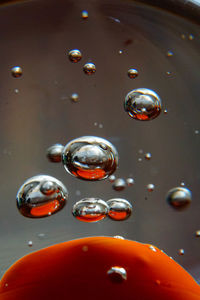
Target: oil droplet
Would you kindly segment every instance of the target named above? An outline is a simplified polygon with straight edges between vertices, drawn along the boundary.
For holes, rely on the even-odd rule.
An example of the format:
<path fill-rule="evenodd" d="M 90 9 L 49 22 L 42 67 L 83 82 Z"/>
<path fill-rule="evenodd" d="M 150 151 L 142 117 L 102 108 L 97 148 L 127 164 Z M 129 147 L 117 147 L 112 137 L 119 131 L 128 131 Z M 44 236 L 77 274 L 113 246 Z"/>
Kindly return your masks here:
<path fill-rule="evenodd" d="M 132 206 L 127 200 L 119 198 L 115 198 L 108 200 L 107 203 L 109 207 L 109 210 L 108 217 L 112 219 L 112 220 L 119 221 L 125 220 L 130 217 L 130 216 L 132 212 Z"/>
<path fill-rule="evenodd" d="M 85 10 L 83 10 L 81 14 L 82 19 L 87 19 L 88 17 L 88 12 Z"/>
<path fill-rule="evenodd" d="M 136 78 L 138 75 L 138 70 L 134 69 L 129 69 L 128 72 L 128 77 L 132 79 Z"/>
<path fill-rule="evenodd" d="M 176 187 L 168 191 L 166 198 L 167 201 L 173 208 L 178 209 L 180 210 L 185 208 L 191 203 L 192 199 L 192 195 L 188 188 L 181 187 Z"/>
<path fill-rule="evenodd" d="M 16 66 L 11 69 L 11 73 L 13 77 L 18 78 L 22 76 L 22 68 L 18 66 Z"/>
<path fill-rule="evenodd" d="M 125 189 L 126 185 L 126 184 L 125 180 L 121 178 L 117 178 L 114 182 L 112 188 L 113 186 L 113 189 L 117 191 L 121 191 Z"/>
<path fill-rule="evenodd" d="M 200 237 L 200 230 L 197 230 L 195 233 L 196 238 L 197 237 Z"/>
<path fill-rule="evenodd" d="M 155 118 L 160 114 L 161 108 L 161 100 L 159 96 L 153 91 L 149 89 L 143 88 L 140 88 L 130 91 L 125 98 L 125 101 L 124 106 L 125 110 L 129 115 L 131 117 L 137 120 L 146 121 L 151 120 Z"/>
<path fill-rule="evenodd" d="M 110 268 L 107 272 L 107 274 L 110 280 L 114 283 L 121 283 L 125 280 L 127 280 L 127 274 L 126 270 L 122 267 L 116 266 L 114 266 Z"/>
<path fill-rule="evenodd" d="M 48 160 L 49 158 L 49 161 L 57 163 L 57 162 L 61 162 L 62 158 L 62 154 L 64 147 L 63 145 L 59 144 L 55 144 L 53 145 L 47 149 L 47 155 L 46 153 Z"/>
<path fill-rule="evenodd" d="M 148 160 L 152 159 L 151 158 L 151 153 L 146 153 L 145 155 L 145 159 Z"/>
<path fill-rule="evenodd" d="M 173 52 L 172 51 L 168 51 L 167 53 L 167 57 L 169 57 L 173 56 Z"/>
<path fill-rule="evenodd" d="M 31 247 L 33 246 L 33 242 L 32 241 L 28 241 L 28 246 Z"/>
<path fill-rule="evenodd" d="M 185 253 L 184 249 L 179 249 L 178 252 L 179 255 L 181 256 L 185 254 Z"/>
<path fill-rule="evenodd" d="M 77 93 L 73 93 L 70 98 L 71 98 L 72 102 L 76 103 L 77 101 L 78 103 L 79 97 Z"/>
<path fill-rule="evenodd" d="M 26 217 L 33 218 L 39 218 L 46 217 L 55 213 L 62 209 L 66 203 L 68 196 L 68 192 L 65 186 L 60 181 L 53 177 L 46 175 L 37 175 L 25 181 L 25 182 L 20 188 L 17 194 L 17 206 L 21 214 Z"/>
<path fill-rule="evenodd" d="M 155 187 L 154 184 L 148 184 L 147 186 L 147 190 L 150 192 L 154 191 Z"/>
<path fill-rule="evenodd" d="M 127 178 L 126 181 L 127 186 L 132 186 L 135 182 L 133 178 Z"/>
<path fill-rule="evenodd" d="M 80 51 L 81 50 L 76 49 L 72 49 L 74 50 L 69 51 L 68 56 L 70 61 L 74 63 L 76 63 L 80 61 L 82 57 L 82 55 Z"/>
<path fill-rule="evenodd" d="M 112 175 L 108 177 L 108 180 L 112 183 L 116 180 L 116 176 L 114 175 Z"/>
<path fill-rule="evenodd" d="M 86 63 L 83 68 L 84 73 L 88 75 L 91 75 L 95 73 L 96 72 L 96 68 L 95 64 L 91 63 Z"/>
<path fill-rule="evenodd" d="M 67 172 L 76 177 L 80 179 L 89 180 L 101 180 L 106 178 L 112 174 L 116 170 L 118 163 L 118 154 L 116 149 L 111 143 L 104 139 L 99 137 L 91 136 L 85 136 L 73 140 L 66 145 L 63 151 L 63 157 L 62 155 L 63 164 Z"/>
<path fill-rule="evenodd" d="M 96 198 L 85 198 L 75 203 L 74 207 L 73 205 L 72 213 L 75 218 L 81 221 L 88 222 L 96 222 L 101 220 L 105 218 L 108 214 L 109 208 L 106 202 L 100 199 Z"/>

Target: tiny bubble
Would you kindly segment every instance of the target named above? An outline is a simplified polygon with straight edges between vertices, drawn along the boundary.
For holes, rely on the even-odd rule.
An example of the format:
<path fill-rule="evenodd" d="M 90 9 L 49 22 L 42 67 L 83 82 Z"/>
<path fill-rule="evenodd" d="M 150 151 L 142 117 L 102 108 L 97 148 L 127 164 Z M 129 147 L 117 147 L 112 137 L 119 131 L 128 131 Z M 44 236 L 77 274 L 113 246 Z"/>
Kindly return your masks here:
<path fill-rule="evenodd" d="M 132 186 L 135 182 L 133 178 L 127 178 L 126 180 L 127 186 Z"/>
<path fill-rule="evenodd" d="M 85 10 L 84 9 L 81 13 L 82 20 L 83 19 L 87 19 L 88 17 L 88 12 Z"/>
<path fill-rule="evenodd" d="M 197 237 L 200 237 L 200 230 L 197 230 L 195 233 L 196 238 Z"/>
<path fill-rule="evenodd" d="M 120 50 L 117 52 L 121 55 L 123 52 L 124 51 Z"/>
<path fill-rule="evenodd" d="M 164 114 L 167 114 L 168 112 L 166 108 L 164 111 Z"/>
<path fill-rule="evenodd" d="M 152 159 L 151 158 L 151 153 L 146 153 L 145 155 L 145 159 L 148 160 Z"/>
<path fill-rule="evenodd" d="M 16 66 L 11 69 L 11 73 L 13 77 L 18 78 L 22 76 L 22 68 L 18 66 Z"/>
<path fill-rule="evenodd" d="M 33 246 L 33 242 L 32 241 L 28 241 L 28 246 L 31 247 Z"/>
<path fill-rule="evenodd" d="M 169 57 L 173 56 L 173 52 L 172 51 L 168 51 L 167 53 L 167 57 Z"/>
<path fill-rule="evenodd" d="M 14 89 L 14 91 L 17 95 L 19 93 L 19 89 Z"/>
<path fill-rule="evenodd" d="M 181 256 L 185 254 L 185 253 L 184 249 L 179 249 L 178 252 L 179 255 Z"/>
<path fill-rule="evenodd" d="M 181 38 L 184 40 L 186 38 L 185 34 L 181 34 Z"/>
<path fill-rule="evenodd" d="M 155 187 L 154 184 L 148 184 L 147 186 L 147 190 L 150 192 L 154 191 Z"/>
<path fill-rule="evenodd" d="M 195 130 L 194 132 L 195 134 L 199 134 L 199 130 Z"/>
<path fill-rule="evenodd" d="M 73 93 L 70 98 L 71 98 L 72 102 L 76 103 L 77 101 L 78 103 L 79 97 L 77 93 Z"/>
<path fill-rule="evenodd" d="M 193 40 L 194 39 L 194 35 L 190 34 L 188 37 L 189 40 Z"/>

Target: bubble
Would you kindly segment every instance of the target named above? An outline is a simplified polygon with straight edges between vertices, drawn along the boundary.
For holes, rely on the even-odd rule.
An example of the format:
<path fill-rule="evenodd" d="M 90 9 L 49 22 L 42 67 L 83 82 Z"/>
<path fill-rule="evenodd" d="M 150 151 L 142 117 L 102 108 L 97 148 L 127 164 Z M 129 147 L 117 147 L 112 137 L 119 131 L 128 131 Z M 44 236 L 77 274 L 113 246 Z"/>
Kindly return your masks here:
<path fill-rule="evenodd" d="M 152 245 L 149 246 L 150 250 L 152 250 L 153 252 L 157 252 L 156 248 Z"/>
<path fill-rule="evenodd" d="M 197 237 L 200 237 L 200 230 L 197 230 L 195 233 L 196 238 Z"/>
<path fill-rule="evenodd" d="M 13 77 L 18 78 L 22 76 L 22 68 L 18 66 L 16 66 L 11 69 L 11 73 Z"/>
<path fill-rule="evenodd" d="M 127 200 L 119 198 L 114 198 L 109 200 L 108 199 L 107 203 L 109 207 L 109 210 L 108 217 L 112 219 L 113 220 L 118 221 L 125 220 L 129 218 L 132 212 L 132 206 Z"/>
<path fill-rule="evenodd" d="M 185 34 L 181 34 L 181 38 L 184 40 L 186 38 Z"/>
<path fill-rule="evenodd" d="M 82 55 L 80 51 L 81 50 L 76 49 L 72 49 L 74 50 L 69 51 L 68 56 L 70 61 L 74 63 L 76 63 L 80 61 L 82 57 Z"/>
<path fill-rule="evenodd" d="M 164 111 L 164 114 L 167 114 L 168 112 L 166 108 Z"/>
<path fill-rule="evenodd" d="M 188 188 L 180 187 L 176 187 L 170 190 L 169 190 L 166 196 L 166 200 L 173 208 L 178 209 L 180 210 L 185 208 L 191 203 L 192 199 L 192 195 Z"/>
<path fill-rule="evenodd" d="M 147 186 L 147 190 L 150 192 L 154 191 L 155 187 L 154 184 L 148 184 Z"/>
<path fill-rule="evenodd" d="M 25 181 L 25 182 L 20 188 L 17 194 L 17 206 L 21 214 L 26 217 L 33 218 L 40 218 L 49 216 L 57 212 L 63 208 L 66 203 L 68 196 L 68 192 L 65 186 L 60 181 L 53 177 L 46 175 L 37 175 Z"/>
<path fill-rule="evenodd" d="M 125 280 L 127 280 L 127 274 L 126 270 L 122 267 L 116 266 L 114 266 L 110 268 L 107 272 L 107 274 L 110 280 L 114 283 L 121 283 Z"/>
<path fill-rule="evenodd" d="M 73 93 L 70 98 L 71 98 L 72 102 L 76 102 L 74 103 L 78 102 L 79 98 L 79 95 L 77 93 Z"/>
<path fill-rule="evenodd" d="M 194 39 L 194 35 L 193 34 L 189 34 L 188 38 L 189 40 L 193 40 Z"/>
<path fill-rule="evenodd" d="M 185 254 L 185 253 L 184 249 L 179 249 L 178 252 L 179 255 L 181 256 Z"/>
<path fill-rule="evenodd" d="M 82 19 L 87 19 L 88 17 L 88 12 L 85 10 L 83 10 L 81 14 Z"/>
<path fill-rule="evenodd" d="M 33 242 L 32 241 L 28 241 L 28 246 L 31 247 L 33 246 Z"/>
<path fill-rule="evenodd" d="M 84 73 L 88 75 L 91 75 L 95 73 L 96 72 L 96 68 L 95 64 L 91 63 L 86 63 L 83 68 Z"/>
<path fill-rule="evenodd" d="M 75 218 L 81 221 L 88 222 L 96 222 L 101 220 L 105 218 L 108 214 L 109 208 L 106 202 L 100 199 L 96 198 L 85 198 L 75 203 L 74 207 L 73 205 L 72 213 Z"/>
<path fill-rule="evenodd" d="M 142 162 L 142 158 L 138 158 L 138 162 Z"/>
<path fill-rule="evenodd" d="M 114 182 L 112 188 L 113 186 L 113 189 L 117 191 L 121 191 L 125 189 L 126 185 L 126 181 L 125 180 L 121 178 L 117 178 Z"/>
<path fill-rule="evenodd" d="M 73 140 L 66 145 L 63 151 L 63 157 L 62 155 L 63 164 L 67 172 L 76 177 L 80 179 L 89 180 L 101 180 L 106 178 L 112 174 L 116 170 L 118 163 L 118 154 L 116 149 L 111 143 L 104 139 L 99 137 L 91 136 L 85 136 Z"/>
<path fill-rule="evenodd" d="M 123 50 L 119 50 L 118 53 L 119 54 L 121 55 L 123 52 Z"/>
<path fill-rule="evenodd" d="M 47 155 L 46 153 L 48 160 L 49 158 L 49 161 L 57 163 L 57 162 L 61 162 L 62 158 L 62 154 L 64 147 L 63 145 L 59 144 L 55 144 L 53 145 L 47 149 Z"/>
<path fill-rule="evenodd" d="M 199 130 L 195 130 L 194 132 L 195 134 L 199 134 Z"/>
<path fill-rule="evenodd" d="M 151 153 L 146 153 L 145 155 L 145 159 L 148 160 L 152 159 L 151 158 Z"/>
<path fill-rule="evenodd" d="M 137 120 L 146 121 L 151 120 L 155 118 L 160 114 L 161 110 L 161 100 L 159 96 L 153 91 L 149 89 L 143 88 L 140 88 L 130 91 L 125 98 L 125 101 L 124 106 L 125 110 L 129 115 L 131 117 Z"/>
<path fill-rule="evenodd" d="M 18 94 L 19 93 L 19 89 L 15 88 L 17 89 L 14 89 L 15 94 Z"/>
<path fill-rule="evenodd" d="M 166 75 L 170 76 L 171 74 L 172 76 L 172 72 L 168 71 L 167 70 Z"/>
<path fill-rule="evenodd" d="M 185 184 L 186 183 L 182 182 L 181 181 L 180 186 L 184 187 L 182 186 L 185 186 Z"/>
<path fill-rule="evenodd" d="M 115 235 L 114 238 L 119 239 L 120 239 L 124 240 L 125 238 L 119 235 Z"/>
<path fill-rule="evenodd" d="M 112 175 L 108 177 L 108 180 L 112 183 L 116 180 L 116 176 L 114 175 Z"/>
<path fill-rule="evenodd" d="M 170 57 L 174 55 L 172 51 L 168 51 L 167 53 L 167 57 Z"/>
<path fill-rule="evenodd" d="M 138 70 L 134 69 L 129 69 L 128 72 L 128 77 L 132 79 L 136 78 L 138 75 Z"/>
<path fill-rule="evenodd" d="M 133 178 L 127 178 L 126 181 L 127 186 L 132 186 L 135 182 Z"/>

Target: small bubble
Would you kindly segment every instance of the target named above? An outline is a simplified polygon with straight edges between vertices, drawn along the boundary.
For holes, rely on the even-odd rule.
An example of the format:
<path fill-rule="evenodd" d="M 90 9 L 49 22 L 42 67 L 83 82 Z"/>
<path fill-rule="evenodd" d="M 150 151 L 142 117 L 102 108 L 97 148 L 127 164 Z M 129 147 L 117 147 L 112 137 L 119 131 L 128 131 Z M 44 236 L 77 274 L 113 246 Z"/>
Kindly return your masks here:
<path fill-rule="evenodd" d="M 62 158 L 64 167 L 68 173 L 80 179 L 89 180 L 101 180 L 106 178 L 112 174 L 116 170 L 118 163 L 118 155 L 117 151 L 113 145 L 105 139 L 93 136 L 85 136 L 73 140 L 66 145 L 64 149 Z M 101 146 L 104 145 L 104 147 Z"/>
<path fill-rule="evenodd" d="M 184 40 L 186 37 L 186 35 L 185 34 L 181 34 L 181 38 Z"/>
<path fill-rule="evenodd" d="M 138 70 L 134 69 L 129 69 L 128 72 L 128 77 L 132 79 L 136 78 L 138 75 Z"/>
<path fill-rule="evenodd" d="M 91 75 L 95 73 L 96 72 L 96 68 L 95 64 L 91 63 L 86 63 L 83 68 L 84 73 L 88 75 Z"/>
<path fill-rule="evenodd" d="M 181 181 L 180 186 L 184 187 L 182 186 L 185 186 L 185 184 L 186 183 L 182 182 Z"/>
<path fill-rule="evenodd" d="M 96 198 L 85 198 L 75 203 L 74 207 L 73 205 L 72 213 L 75 218 L 81 221 L 88 222 L 96 222 L 101 220 L 105 218 L 108 214 L 109 208 L 106 202 L 100 199 Z"/>
<path fill-rule="evenodd" d="M 114 266 L 110 268 L 107 272 L 107 274 L 110 280 L 114 283 L 121 283 L 125 280 L 127 280 L 127 274 L 126 270 L 122 267 L 116 266 Z"/>
<path fill-rule="evenodd" d="M 114 175 L 112 175 L 108 177 L 108 180 L 112 183 L 116 180 L 116 176 Z"/>
<path fill-rule="evenodd" d="M 147 190 L 150 192 L 154 191 L 155 187 L 154 184 L 148 184 L 147 186 Z"/>
<path fill-rule="evenodd" d="M 28 241 L 28 246 L 31 247 L 33 246 L 33 242 L 32 241 Z"/>
<path fill-rule="evenodd" d="M 49 161 L 56 163 L 61 162 L 62 158 L 62 154 L 64 147 L 63 145 L 59 144 L 55 144 L 51 146 L 47 149 L 47 155 L 46 153 L 48 160 L 49 158 Z"/>
<path fill-rule="evenodd" d="M 191 33 L 188 37 L 189 40 L 193 40 L 194 39 L 194 35 L 192 34 Z"/>
<path fill-rule="evenodd" d="M 125 110 L 129 115 L 131 117 L 137 120 L 144 121 L 146 121 L 151 120 L 155 118 L 160 114 L 161 108 L 161 101 L 159 96 L 153 91 L 149 89 L 143 88 L 138 88 L 140 89 L 131 90 L 133 91 L 129 92 L 125 98 L 125 101 L 124 106 Z"/>
<path fill-rule="evenodd" d="M 17 95 L 19 93 L 19 89 L 14 89 L 14 91 Z"/>
<path fill-rule="evenodd" d="M 166 75 L 170 76 L 171 74 L 172 76 L 172 72 L 168 71 L 167 70 Z"/>
<path fill-rule="evenodd" d="M 166 108 L 164 111 L 164 114 L 167 114 L 168 112 Z"/>
<path fill-rule="evenodd" d="M 133 178 L 127 178 L 126 181 L 127 186 L 132 186 L 135 182 Z"/>
<path fill-rule="evenodd" d="M 195 233 L 196 238 L 197 237 L 200 237 L 200 230 L 197 230 Z"/>
<path fill-rule="evenodd" d="M 88 12 L 85 10 L 84 9 L 81 13 L 82 20 L 83 19 L 87 19 L 88 17 Z"/>
<path fill-rule="evenodd" d="M 172 51 L 168 51 L 167 53 L 167 57 L 170 57 L 174 55 Z"/>
<path fill-rule="evenodd" d="M 38 238 L 43 239 L 45 236 L 45 234 L 43 233 L 39 233 L 38 236 Z"/>
<path fill-rule="evenodd" d="M 179 255 L 181 256 L 185 254 L 185 253 L 184 249 L 179 249 L 178 252 Z"/>
<path fill-rule="evenodd" d="M 73 93 L 70 98 L 71 98 L 72 102 L 74 102 L 74 103 L 78 102 L 79 98 L 79 95 L 77 93 Z"/>
<path fill-rule="evenodd" d="M 123 52 L 122 50 L 119 50 L 118 53 L 119 54 L 121 55 Z"/>
<path fill-rule="evenodd" d="M 142 158 L 138 158 L 138 162 L 142 162 Z"/>
<path fill-rule="evenodd" d="M 195 134 L 199 134 L 199 130 L 195 130 L 194 132 Z"/>
<path fill-rule="evenodd" d="M 99 124 L 99 128 L 102 129 L 103 128 L 103 124 Z"/>
<path fill-rule="evenodd" d="M 64 206 L 68 197 L 68 192 L 65 186 L 60 181 L 53 177 L 46 175 L 38 175 L 26 180 L 24 184 L 20 188 L 17 194 L 17 206 L 21 214 L 26 217 L 33 218 L 39 218 L 46 217 L 55 213 L 61 210 Z"/>
<path fill-rule="evenodd" d="M 180 210 L 186 208 L 191 203 L 192 199 L 192 195 L 190 191 L 186 188 L 182 187 L 176 187 L 170 190 L 169 190 L 166 196 L 166 200 L 170 206 L 171 205 L 174 208 L 178 210 L 178 209 Z"/>
<path fill-rule="evenodd" d="M 150 245 L 149 248 L 151 250 L 154 252 L 157 252 L 156 248 L 152 245 Z"/>
<path fill-rule="evenodd" d="M 113 189 L 117 191 L 121 191 L 125 189 L 126 185 L 126 181 L 125 180 L 121 178 L 117 178 L 114 182 L 112 188 L 113 186 Z"/>
<path fill-rule="evenodd" d="M 22 76 L 22 68 L 18 66 L 16 66 L 11 69 L 11 73 L 13 77 L 18 78 Z"/>
<path fill-rule="evenodd" d="M 144 156 L 146 160 L 150 160 L 151 158 L 151 153 L 146 153 L 145 156 Z"/>
<path fill-rule="evenodd" d="M 99 124 L 96 122 L 94 122 L 94 126 L 97 126 Z"/>
<path fill-rule="evenodd" d="M 127 200 L 119 198 L 115 198 L 107 201 L 108 207 L 109 205 L 109 210 L 108 217 L 112 219 L 112 220 L 119 221 L 125 220 L 129 218 L 132 212 L 132 206 Z"/>
<path fill-rule="evenodd" d="M 76 63 L 80 61 L 82 57 L 82 55 L 80 51 L 81 50 L 76 49 L 72 49 L 74 50 L 69 51 L 68 56 L 70 61 L 74 63 Z"/>
<path fill-rule="evenodd" d="M 114 238 L 124 240 L 124 237 L 123 237 L 119 235 L 115 235 Z"/>
<path fill-rule="evenodd" d="M 143 149 L 139 149 L 138 152 L 139 154 L 143 154 Z"/>

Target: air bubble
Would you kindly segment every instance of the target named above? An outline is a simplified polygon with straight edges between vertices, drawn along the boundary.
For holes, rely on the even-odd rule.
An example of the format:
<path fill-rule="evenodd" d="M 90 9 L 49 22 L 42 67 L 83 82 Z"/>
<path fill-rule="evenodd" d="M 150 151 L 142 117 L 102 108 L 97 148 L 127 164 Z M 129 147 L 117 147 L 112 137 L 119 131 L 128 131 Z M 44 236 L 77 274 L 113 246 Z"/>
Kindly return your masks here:
<path fill-rule="evenodd" d="M 109 208 L 106 202 L 100 199 L 96 198 L 85 198 L 75 203 L 74 207 L 73 205 L 72 213 L 75 218 L 81 221 L 88 222 L 96 222 L 101 220 L 105 218 L 108 214 Z"/>
<path fill-rule="evenodd" d="M 155 118 L 160 114 L 161 110 L 161 101 L 159 96 L 153 91 L 149 89 L 143 88 L 138 88 L 140 89 L 131 90 L 133 91 L 129 92 L 125 98 L 125 101 L 124 106 L 125 110 L 129 115 L 131 117 L 137 120 L 144 121 L 146 121 L 151 120 Z"/>
<path fill-rule="evenodd" d="M 155 187 L 155 185 L 153 184 L 148 184 L 147 186 L 147 190 L 150 192 L 154 191 Z"/>
<path fill-rule="evenodd" d="M 167 70 L 166 75 L 170 76 L 171 74 L 172 76 L 172 72 L 168 71 Z"/>
<path fill-rule="evenodd" d="M 61 210 L 64 206 L 68 197 L 68 192 L 65 186 L 60 181 L 53 177 L 46 175 L 39 175 L 31 178 L 26 181 L 20 188 L 17 194 L 17 206 L 21 214 L 26 217 L 33 218 L 39 218 L 46 217 L 55 213 Z"/>
<path fill-rule="evenodd" d="M 151 153 L 146 153 L 145 155 L 145 159 L 148 160 L 152 159 L 151 158 Z"/>
<path fill-rule="evenodd" d="M 197 230 L 195 233 L 196 238 L 197 237 L 200 237 L 200 230 Z"/>
<path fill-rule="evenodd" d="M 167 57 L 170 57 L 174 55 L 172 51 L 168 51 L 167 53 Z"/>
<path fill-rule="evenodd" d="M 71 101 L 75 103 L 78 102 L 79 98 L 79 95 L 77 93 L 73 93 L 70 98 L 71 98 Z"/>
<path fill-rule="evenodd" d="M 180 210 L 185 208 L 188 207 L 192 200 L 192 195 L 188 188 L 180 187 L 176 187 L 170 190 L 169 190 L 166 196 L 166 201 L 174 208 L 178 210 L 179 208 Z"/>
<path fill-rule="evenodd" d="M 115 235 L 114 238 L 124 240 L 125 238 L 119 235 Z"/>
<path fill-rule="evenodd" d="M 33 242 L 32 241 L 28 241 L 28 246 L 31 247 L 33 246 Z"/>
<path fill-rule="evenodd" d="M 91 75 L 95 73 L 96 72 L 96 68 L 95 64 L 91 63 L 86 63 L 83 68 L 84 73 L 88 75 Z"/>
<path fill-rule="evenodd" d="M 121 55 L 123 52 L 122 50 L 119 50 L 118 53 L 119 54 Z"/>
<path fill-rule="evenodd" d="M 199 130 L 195 130 L 194 132 L 197 136 L 199 134 Z"/>
<path fill-rule="evenodd" d="M 164 114 L 167 114 L 168 112 L 166 108 L 164 111 Z"/>
<path fill-rule="evenodd" d="M 126 280 L 127 280 L 127 274 L 126 270 L 122 267 L 116 266 L 114 266 L 110 268 L 107 272 L 107 274 L 110 280 L 114 283 L 121 283 Z"/>
<path fill-rule="evenodd" d="M 61 162 L 62 158 L 62 154 L 64 147 L 63 145 L 59 144 L 55 144 L 53 145 L 47 149 L 47 155 L 46 153 L 48 160 L 49 158 L 49 161 L 56 163 Z"/>
<path fill-rule="evenodd" d="M 91 136 L 85 136 L 73 140 L 66 145 L 63 151 L 63 157 L 62 155 L 63 164 L 67 172 L 76 177 L 80 179 L 89 180 L 101 180 L 106 178 L 112 174 L 116 170 L 118 163 L 118 154 L 116 149 L 111 143 L 104 139 L 99 137 Z"/>
<path fill-rule="evenodd" d="M 126 181 L 127 186 L 132 186 L 135 182 L 133 178 L 127 178 Z"/>
<path fill-rule="evenodd" d="M 11 73 L 13 77 L 18 78 L 22 76 L 22 68 L 18 66 L 16 66 L 11 69 Z"/>
<path fill-rule="evenodd" d="M 112 175 L 108 177 L 108 180 L 112 183 L 116 180 L 116 176 L 114 175 Z"/>
<path fill-rule="evenodd" d="M 125 220 L 129 218 L 132 212 L 132 206 L 127 200 L 119 198 L 115 198 L 107 201 L 108 207 L 109 205 L 109 210 L 108 217 L 112 219 L 112 220 L 119 221 Z"/>
<path fill-rule="evenodd" d="M 15 94 L 18 94 L 19 93 L 19 89 L 15 88 L 17 89 L 14 89 Z"/>
<path fill-rule="evenodd" d="M 112 188 L 113 186 L 113 189 L 117 191 L 121 191 L 125 189 L 126 185 L 126 181 L 122 178 L 117 178 L 114 182 Z"/>
<path fill-rule="evenodd" d="M 189 40 L 193 40 L 194 39 L 194 35 L 192 34 L 191 33 L 188 37 Z"/>
<path fill-rule="evenodd" d="M 138 75 L 138 70 L 134 69 L 129 69 L 128 72 L 128 77 L 132 79 L 136 78 Z"/>
<path fill-rule="evenodd" d="M 87 19 L 88 17 L 88 12 L 85 10 L 83 10 L 81 14 L 82 19 Z"/>
<path fill-rule="evenodd" d="M 186 253 L 185 252 L 184 249 L 179 249 L 178 252 L 179 255 L 182 256 Z"/>
<path fill-rule="evenodd" d="M 80 61 L 82 57 L 82 55 L 80 51 L 81 50 L 75 49 L 70 51 L 69 50 L 68 56 L 70 61 L 74 63 L 76 63 Z"/>

